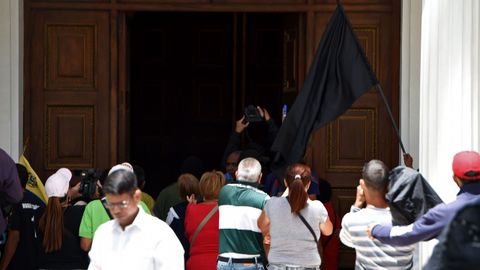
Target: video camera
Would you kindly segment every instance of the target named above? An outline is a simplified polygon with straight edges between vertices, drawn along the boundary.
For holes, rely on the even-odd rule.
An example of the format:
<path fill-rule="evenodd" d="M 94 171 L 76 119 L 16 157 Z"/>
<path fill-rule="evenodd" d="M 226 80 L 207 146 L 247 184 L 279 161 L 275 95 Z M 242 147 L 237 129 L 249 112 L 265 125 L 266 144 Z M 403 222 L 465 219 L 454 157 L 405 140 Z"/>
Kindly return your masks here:
<path fill-rule="evenodd" d="M 83 198 L 87 199 L 91 199 L 94 195 L 96 193 L 96 189 L 97 181 L 98 180 L 100 179 L 101 173 L 95 169 L 91 168 L 92 169 L 88 169 L 81 171 L 80 175 L 81 179 L 79 190 L 79 191 L 82 195 Z"/>
<path fill-rule="evenodd" d="M 248 105 L 245 109 L 244 113 L 245 121 L 248 122 L 252 123 L 253 122 L 261 122 L 263 121 L 263 117 L 260 114 L 260 113 L 256 107 L 252 105 Z"/>

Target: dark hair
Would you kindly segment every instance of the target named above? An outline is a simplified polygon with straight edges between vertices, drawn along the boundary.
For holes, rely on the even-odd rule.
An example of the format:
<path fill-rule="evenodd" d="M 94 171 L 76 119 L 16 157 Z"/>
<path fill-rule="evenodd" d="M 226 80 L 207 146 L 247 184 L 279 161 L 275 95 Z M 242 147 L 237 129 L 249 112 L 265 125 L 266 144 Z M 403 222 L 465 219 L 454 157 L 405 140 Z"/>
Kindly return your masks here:
<path fill-rule="evenodd" d="M 17 171 L 19 178 L 20 181 L 23 188 L 26 188 L 26 186 L 28 182 L 28 172 L 25 166 L 22 165 L 17 163 L 16 165 Z"/>
<path fill-rule="evenodd" d="M 233 154 L 238 155 L 240 161 L 240 156 L 242 153 L 242 151 L 240 150 L 236 150 L 231 152 L 227 155 L 227 157 Z"/>
<path fill-rule="evenodd" d="M 199 189 L 199 181 L 195 175 L 189 173 L 185 173 L 185 174 L 180 175 L 177 181 L 178 186 L 179 194 L 182 199 L 185 199 L 186 196 L 191 196 L 189 195 L 195 194 L 196 198 L 198 198 L 200 194 Z"/>
<path fill-rule="evenodd" d="M 102 185 L 104 184 L 106 179 L 108 176 L 109 169 L 103 169 L 103 171 L 102 169 L 99 177 L 99 180 Z"/>
<path fill-rule="evenodd" d="M 137 180 L 138 188 L 143 189 L 145 184 L 145 172 L 143 168 L 137 165 L 133 165 L 133 169 L 135 174 L 137 178 Z"/>
<path fill-rule="evenodd" d="M 288 166 L 286 170 L 286 174 L 285 178 L 287 186 L 289 189 L 289 196 L 288 200 L 291 208 L 291 212 L 297 214 L 307 205 L 308 195 L 305 188 L 311 181 L 311 170 L 306 164 L 295 163 Z"/>
<path fill-rule="evenodd" d="M 368 187 L 380 192 L 386 192 L 388 181 L 388 173 L 389 171 L 387 167 L 383 162 L 379 160 L 373 159 L 363 166 L 362 177 Z"/>
<path fill-rule="evenodd" d="M 138 187 L 137 183 L 137 179 L 134 173 L 126 170 L 118 170 L 109 175 L 105 181 L 103 185 L 102 189 L 105 194 L 111 194 L 118 195 L 126 193 L 131 193 L 135 191 Z"/>

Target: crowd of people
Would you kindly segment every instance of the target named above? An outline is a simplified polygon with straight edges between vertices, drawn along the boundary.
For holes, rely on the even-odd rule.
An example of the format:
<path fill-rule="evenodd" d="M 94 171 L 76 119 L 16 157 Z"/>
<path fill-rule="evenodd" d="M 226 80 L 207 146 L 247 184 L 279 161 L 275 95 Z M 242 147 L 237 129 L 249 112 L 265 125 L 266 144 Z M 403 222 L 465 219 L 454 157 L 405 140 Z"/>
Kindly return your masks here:
<path fill-rule="evenodd" d="M 448 204 L 441 203 L 428 209 L 411 224 L 399 226 L 392 215 L 388 198 L 390 170 L 381 160 L 372 160 L 364 165 L 357 189 L 356 198 L 350 212 L 341 219 L 330 204 L 331 190 L 327 181 L 318 177 L 311 167 L 302 163 L 289 164 L 281 174 L 268 170 L 269 155 L 255 143 L 242 149 L 240 135 L 251 124 L 242 119 L 237 121 L 223 157 L 224 170 L 202 171 L 200 158 L 190 157 L 185 160 L 177 180 L 160 192 L 156 200 L 142 191 L 145 181 L 145 173 L 142 167 L 124 162 L 113 167 L 97 178 L 95 192 L 86 199 L 80 188 L 80 182 L 72 180 L 72 172 L 67 168 L 60 168 L 45 181 L 45 189 L 48 201 L 44 202 L 25 188 L 29 177 L 26 168 L 14 162 L 4 151 L 0 149 L 0 186 L 2 210 L 0 217 L 0 232 L 7 231 L 7 239 L 0 261 L 0 269 L 105 269 L 234 270 L 302 270 L 337 269 L 340 242 L 356 251 L 355 269 L 413 269 L 414 243 L 438 237 L 463 208 L 480 200 L 480 154 L 473 151 L 460 152 L 452 158 L 453 179 L 460 189 L 456 200 Z M 267 124 L 269 136 L 275 133 L 277 128 L 265 109 L 258 108 L 260 114 Z M 431 262 L 438 269 L 443 264 Z M 462 262 L 469 263 L 469 258 L 462 258 Z M 446 257 L 433 255 L 433 259 Z"/>

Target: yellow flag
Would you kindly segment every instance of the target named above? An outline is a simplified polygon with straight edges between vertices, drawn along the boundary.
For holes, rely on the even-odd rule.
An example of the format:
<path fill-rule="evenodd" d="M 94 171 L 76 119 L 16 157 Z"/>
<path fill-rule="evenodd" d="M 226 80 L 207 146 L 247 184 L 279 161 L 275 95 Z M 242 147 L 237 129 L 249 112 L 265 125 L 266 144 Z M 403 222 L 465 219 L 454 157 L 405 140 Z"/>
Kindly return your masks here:
<path fill-rule="evenodd" d="M 46 194 L 45 188 L 42 182 L 38 176 L 32 168 L 25 156 L 22 154 L 19 159 L 19 164 L 20 164 L 26 167 L 28 174 L 28 180 L 26 188 L 28 190 L 35 194 L 36 196 L 46 203 L 48 202 L 48 198 Z"/>

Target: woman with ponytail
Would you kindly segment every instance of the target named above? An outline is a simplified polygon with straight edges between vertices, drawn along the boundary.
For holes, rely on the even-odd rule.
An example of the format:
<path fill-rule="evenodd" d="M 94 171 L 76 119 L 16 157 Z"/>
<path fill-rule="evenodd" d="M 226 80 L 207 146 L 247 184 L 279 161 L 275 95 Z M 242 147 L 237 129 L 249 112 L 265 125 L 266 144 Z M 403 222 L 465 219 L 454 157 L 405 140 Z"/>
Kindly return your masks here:
<path fill-rule="evenodd" d="M 309 200 L 307 192 L 311 182 L 311 170 L 307 165 L 296 163 L 287 167 L 284 182 L 287 188 L 287 197 L 272 197 L 266 204 L 258 221 L 258 225 L 264 236 L 264 245 L 269 245 L 268 260 L 269 261 L 268 270 L 282 270 L 289 268 L 301 270 L 320 269 L 321 259 L 319 252 L 317 250 L 317 244 L 321 234 L 328 236 L 333 232 L 333 226 L 328 217 L 327 211 L 320 201 L 313 201 Z"/>
<path fill-rule="evenodd" d="M 61 168 L 47 179 L 45 186 L 48 202 L 44 213 L 39 220 L 38 228 L 39 236 L 38 240 L 39 244 L 39 269 L 86 269 L 88 266 L 88 257 L 87 253 L 80 249 L 80 239 L 78 235 L 78 231 L 80 223 L 85 206 L 83 205 L 69 206 L 67 193 L 69 189 L 69 184 L 72 174 L 67 168 Z"/>

